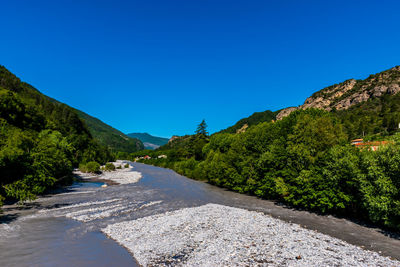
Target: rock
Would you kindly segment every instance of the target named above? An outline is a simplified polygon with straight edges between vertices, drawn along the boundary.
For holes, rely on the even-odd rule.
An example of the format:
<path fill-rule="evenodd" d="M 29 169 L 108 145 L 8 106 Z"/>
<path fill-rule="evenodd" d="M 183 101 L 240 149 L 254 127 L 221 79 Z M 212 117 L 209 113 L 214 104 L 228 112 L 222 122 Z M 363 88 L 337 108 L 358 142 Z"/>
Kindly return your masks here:
<path fill-rule="evenodd" d="M 173 136 L 169 139 L 168 143 L 170 143 L 179 138 L 181 137 L 177 136 L 173 135 L 175 136 Z"/>
<path fill-rule="evenodd" d="M 400 92 L 400 85 L 398 84 L 392 84 L 388 87 L 387 92 L 388 93 L 390 93 L 388 94 L 394 95 Z"/>
<path fill-rule="evenodd" d="M 381 85 L 383 86 L 378 86 L 373 89 L 372 95 L 375 97 L 379 97 L 383 95 L 383 94 L 387 92 L 388 88 L 387 86 Z"/>
<path fill-rule="evenodd" d="M 382 256 L 375 252 L 365 250 L 335 238 L 303 228 L 295 224 L 290 224 L 262 213 L 215 204 L 209 204 L 198 207 L 182 209 L 109 225 L 101 230 L 107 235 L 128 249 L 142 266 L 290 266 L 366 266 L 365 261 L 372 266 L 398 266 L 400 262 Z"/>
<path fill-rule="evenodd" d="M 338 110 L 347 109 L 352 106 L 366 101 L 372 98 L 380 97 L 386 94 L 394 95 L 400 92 L 400 65 L 393 68 L 374 75 L 370 75 L 366 80 L 359 80 L 351 79 L 342 83 L 327 87 L 315 93 L 304 101 L 304 104 L 298 107 L 291 107 L 284 109 L 277 115 L 276 119 L 279 120 L 287 116 L 292 112 L 298 109 L 305 109 L 312 108 L 323 109 L 329 111 L 334 108 Z"/>
<path fill-rule="evenodd" d="M 248 126 L 247 122 L 246 124 L 244 124 L 241 128 L 236 131 L 237 135 L 239 133 L 242 133 L 246 131 L 248 127 Z"/>
<path fill-rule="evenodd" d="M 280 112 L 276 117 L 276 120 L 280 120 L 285 117 L 287 116 L 294 111 L 295 111 L 299 108 L 295 107 L 288 107 L 290 108 L 286 108 L 281 111 Z"/>

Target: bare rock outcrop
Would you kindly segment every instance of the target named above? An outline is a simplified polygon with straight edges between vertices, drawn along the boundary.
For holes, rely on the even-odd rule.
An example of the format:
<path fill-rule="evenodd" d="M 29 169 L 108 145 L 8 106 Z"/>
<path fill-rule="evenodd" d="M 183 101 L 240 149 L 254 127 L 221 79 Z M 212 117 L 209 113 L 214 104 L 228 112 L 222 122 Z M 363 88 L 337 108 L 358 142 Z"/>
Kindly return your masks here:
<path fill-rule="evenodd" d="M 286 108 L 280 111 L 280 113 L 276 116 L 276 120 L 280 120 L 285 117 L 287 116 L 294 111 L 295 111 L 299 108 L 297 107 L 288 107 L 290 108 Z"/>
<path fill-rule="evenodd" d="M 241 128 L 236 131 L 237 135 L 239 133 L 242 133 L 246 131 L 248 127 L 249 127 L 247 123 L 245 124 L 241 127 Z"/>
<path fill-rule="evenodd" d="M 176 135 L 172 136 L 169 140 L 168 143 L 170 143 L 179 138 L 179 136 L 174 136 Z"/>
<path fill-rule="evenodd" d="M 359 80 L 351 79 L 339 84 L 334 85 L 323 89 L 315 93 L 305 100 L 304 104 L 298 107 L 292 107 L 284 109 L 277 115 L 276 119 L 279 120 L 287 116 L 292 112 L 298 109 L 305 109 L 312 108 L 323 109 L 329 111 L 333 109 L 339 110 L 346 109 L 352 106 L 366 101 L 372 98 L 382 97 L 385 94 L 394 95 L 400 92 L 400 66 L 396 66 L 396 67 L 374 75 L 370 75 L 366 80 Z"/>
<path fill-rule="evenodd" d="M 357 81 L 353 79 L 344 82 L 340 84 L 331 86 L 320 91 L 314 94 L 311 97 L 307 98 L 303 105 L 300 106 L 301 109 L 314 108 L 330 110 L 333 109 L 329 106 L 334 102 L 334 100 L 340 97 L 352 89 L 353 89 Z"/>

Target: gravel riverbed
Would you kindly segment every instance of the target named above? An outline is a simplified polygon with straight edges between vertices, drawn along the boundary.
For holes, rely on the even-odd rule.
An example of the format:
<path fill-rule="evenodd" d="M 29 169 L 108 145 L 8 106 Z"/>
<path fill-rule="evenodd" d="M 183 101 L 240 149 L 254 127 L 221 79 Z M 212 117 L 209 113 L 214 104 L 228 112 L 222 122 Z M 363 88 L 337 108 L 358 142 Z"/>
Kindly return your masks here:
<path fill-rule="evenodd" d="M 303 228 L 298 225 L 285 222 L 257 212 L 215 204 L 209 204 L 198 207 L 188 208 L 109 225 L 101 231 L 128 249 L 142 266 L 167 266 L 171 265 L 180 266 L 400 266 L 400 262 L 360 248 L 335 238 Z"/>
<path fill-rule="evenodd" d="M 66 188 L 61 193 L 42 197 L 22 207 L 5 205 L 3 221 L 0 225 L 0 266 L 105 266 L 214 266 L 400 266 L 400 256 L 400 240 L 394 235 L 387 235 L 379 229 L 365 227 L 346 220 L 327 216 L 321 216 L 303 211 L 291 210 L 267 201 L 217 188 L 207 184 L 185 178 L 169 170 L 131 162 L 129 167 L 106 173 L 109 176 L 82 174 L 80 182 Z M 114 182 L 118 177 L 119 183 Z"/>
<path fill-rule="evenodd" d="M 83 173 L 78 170 L 74 171 L 74 174 L 80 177 L 84 180 L 96 180 L 111 181 L 116 184 L 130 184 L 137 183 L 142 177 L 142 173 L 133 170 L 133 166 L 126 161 L 118 160 L 115 162 L 113 162 L 114 166 L 122 169 L 117 169 L 113 171 L 104 171 L 99 175 L 88 173 Z M 125 166 L 127 163 L 129 167 L 125 168 Z"/>

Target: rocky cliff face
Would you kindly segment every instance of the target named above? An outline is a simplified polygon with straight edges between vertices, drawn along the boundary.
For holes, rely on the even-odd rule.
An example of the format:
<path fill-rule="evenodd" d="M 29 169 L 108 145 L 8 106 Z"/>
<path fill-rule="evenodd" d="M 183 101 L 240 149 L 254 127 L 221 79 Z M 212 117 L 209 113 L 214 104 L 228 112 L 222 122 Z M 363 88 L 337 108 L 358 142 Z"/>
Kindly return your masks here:
<path fill-rule="evenodd" d="M 328 110 L 329 111 L 333 109 L 341 110 L 342 109 L 347 109 L 351 106 L 366 101 L 371 98 L 381 97 L 382 95 L 387 94 L 393 95 L 400 92 L 400 66 L 396 66 L 396 67 L 374 75 L 370 75 L 366 80 L 357 80 L 351 79 L 339 84 L 334 85 L 323 89 L 315 93 L 305 100 L 304 104 L 298 107 L 292 107 L 282 110 L 277 116 L 277 121 L 287 116 L 292 112 L 298 109 L 316 108 Z"/>
<path fill-rule="evenodd" d="M 174 136 L 176 135 L 172 136 L 169 140 L 168 143 L 171 143 L 176 140 L 180 138 L 179 136 Z"/>

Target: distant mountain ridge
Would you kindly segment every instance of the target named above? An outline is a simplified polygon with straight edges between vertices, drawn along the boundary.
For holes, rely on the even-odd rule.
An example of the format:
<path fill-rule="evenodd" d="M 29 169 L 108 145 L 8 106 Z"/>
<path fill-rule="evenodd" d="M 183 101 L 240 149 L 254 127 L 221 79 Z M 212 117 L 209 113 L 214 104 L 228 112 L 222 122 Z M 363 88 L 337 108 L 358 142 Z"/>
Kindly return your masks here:
<path fill-rule="evenodd" d="M 168 143 L 169 139 L 170 138 L 166 138 L 153 136 L 147 133 L 131 133 L 126 135 L 131 138 L 136 138 L 143 142 L 145 148 L 148 149 L 155 149 L 159 147 Z"/>

